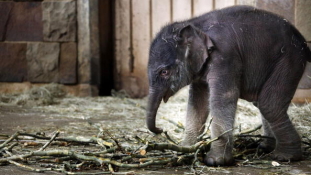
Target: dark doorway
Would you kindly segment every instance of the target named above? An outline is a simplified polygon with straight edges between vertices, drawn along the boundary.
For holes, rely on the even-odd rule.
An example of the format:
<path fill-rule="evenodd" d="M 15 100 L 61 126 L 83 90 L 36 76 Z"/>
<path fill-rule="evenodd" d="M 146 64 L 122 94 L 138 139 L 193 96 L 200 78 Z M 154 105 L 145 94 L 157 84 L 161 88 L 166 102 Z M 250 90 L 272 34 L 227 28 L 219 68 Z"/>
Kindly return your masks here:
<path fill-rule="evenodd" d="M 100 48 L 100 70 L 101 70 L 100 74 L 99 95 L 102 96 L 107 96 L 111 95 L 111 91 L 114 87 L 113 73 L 114 51 L 114 42 L 113 40 L 114 36 L 113 29 L 114 24 L 113 21 L 114 16 L 113 14 L 114 4 L 114 0 L 100 0 L 98 1 L 99 5 L 99 26 Z"/>

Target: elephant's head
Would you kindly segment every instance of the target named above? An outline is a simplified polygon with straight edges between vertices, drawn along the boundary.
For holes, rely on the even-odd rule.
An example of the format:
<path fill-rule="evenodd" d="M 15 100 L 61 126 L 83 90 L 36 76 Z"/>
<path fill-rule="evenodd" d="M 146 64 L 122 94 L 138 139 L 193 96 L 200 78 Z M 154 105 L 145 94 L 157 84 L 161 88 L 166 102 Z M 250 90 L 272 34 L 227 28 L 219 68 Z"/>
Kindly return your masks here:
<path fill-rule="evenodd" d="M 193 80 L 197 78 L 200 73 L 207 63 L 207 60 L 209 53 L 213 46 L 212 42 L 207 35 L 192 25 L 188 24 L 178 24 L 176 23 L 171 25 L 164 27 L 159 33 L 153 41 L 150 48 L 148 68 L 149 86 L 149 96 L 146 120 L 147 118 L 147 126 L 149 130 L 155 133 L 161 133 L 162 129 L 156 127 L 155 123 L 157 111 L 162 99 L 166 103 L 170 97 L 183 87 L 190 84 Z"/>

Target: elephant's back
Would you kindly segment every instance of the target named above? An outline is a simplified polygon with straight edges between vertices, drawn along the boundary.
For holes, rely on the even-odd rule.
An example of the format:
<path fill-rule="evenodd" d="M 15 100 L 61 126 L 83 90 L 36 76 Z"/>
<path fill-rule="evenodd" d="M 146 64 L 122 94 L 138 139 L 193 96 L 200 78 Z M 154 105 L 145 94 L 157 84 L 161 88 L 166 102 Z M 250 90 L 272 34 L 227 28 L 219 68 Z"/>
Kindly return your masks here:
<path fill-rule="evenodd" d="M 203 30 L 211 39 L 214 43 L 215 47 L 215 51 L 220 53 L 226 59 L 238 58 L 242 65 L 242 89 L 248 97 L 246 99 L 254 100 L 260 91 L 260 89 L 275 69 L 276 66 L 281 63 L 291 64 L 304 65 L 305 61 L 309 61 L 311 57 L 310 49 L 307 46 L 305 39 L 300 33 L 289 21 L 282 17 L 266 11 L 247 6 L 238 6 L 224 9 L 205 14 L 200 18 L 206 22 L 201 21 L 197 27 Z"/>
<path fill-rule="evenodd" d="M 261 49 L 266 53 L 268 49 L 272 53 L 278 52 L 286 47 L 288 51 L 296 52 L 303 56 L 307 61 L 311 61 L 311 55 L 310 48 L 308 48 L 306 40 L 302 35 L 286 18 L 270 12 L 250 6 L 233 6 L 208 13 L 200 17 L 203 20 L 199 27 L 200 28 L 207 33 L 210 33 L 220 40 L 229 40 L 229 42 L 239 42 L 240 48 L 238 49 L 247 49 L 251 50 L 256 49 Z"/>
<path fill-rule="evenodd" d="M 193 24 L 211 37 L 215 44 L 219 46 L 218 49 L 222 49 L 232 53 L 232 50 L 238 50 L 242 57 L 251 53 L 256 53 L 264 58 L 277 59 L 282 55 L 284 51 L 295 52 L 291 54 L 298 54 L 303 55 L 302 58 L 309 61 L 311 60 L 311 53 L 306 43 L 306 41 L 299 31 L 286 19 L 280 16 L 267 11 L 248 6 L 235 6 L 213 11 L 198 17 L 190 20 L 189 22 Z"/>

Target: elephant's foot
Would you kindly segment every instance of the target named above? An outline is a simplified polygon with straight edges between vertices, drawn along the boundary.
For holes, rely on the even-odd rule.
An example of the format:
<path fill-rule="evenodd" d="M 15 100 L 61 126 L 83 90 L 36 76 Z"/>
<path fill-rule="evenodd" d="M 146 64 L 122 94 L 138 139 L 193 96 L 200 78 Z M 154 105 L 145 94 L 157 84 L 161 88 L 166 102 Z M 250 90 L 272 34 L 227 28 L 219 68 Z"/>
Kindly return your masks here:
<path fill-rule="evenodd" d="M 279 161 L 287 162 L 288 161 L 298 161 L 302 159 L 302 152 L 301 148 L 291 149 L 293 148 L 289 149 L 279 148 L 270 153 L 269 156 L 273 159 Z"/>
<path fill-rule="evenodd" d="M 197 139 L 195 138 L 191 139 L 183 139 L 183 141 L 179 144 L 182 146 L 191 146 L 195 144 L 196 142 L 197 144 Z"/>
<path fill-rule="evenodd" d="M 186 131 L 185 136 L 184 134 L 183 139 L 181 143 L 180 144 L 180 145 L 185 146 L 189 146 L 193 145 L 198 142 L 197 138 L 199 134 L 200 133 L 196 132 Z"/>
<path fill-rule="evenodd" d="M 275 139 L 268 139 L 263 141 L 262 141 L 259 146 L 259 148 L 263 150 L 265 153 L 269 153 L 273 151 L 275 148 L 276 143 Z"/>
<path fill-rule="evenodd" d="M 234 162 L 234 161 L 233 157 L 231 153 L 224 154 L 224 152 L 210 150 L 206 155 L 204 159 L 204 163 L 208 166 L 228 166 L 233 164 Z"/>

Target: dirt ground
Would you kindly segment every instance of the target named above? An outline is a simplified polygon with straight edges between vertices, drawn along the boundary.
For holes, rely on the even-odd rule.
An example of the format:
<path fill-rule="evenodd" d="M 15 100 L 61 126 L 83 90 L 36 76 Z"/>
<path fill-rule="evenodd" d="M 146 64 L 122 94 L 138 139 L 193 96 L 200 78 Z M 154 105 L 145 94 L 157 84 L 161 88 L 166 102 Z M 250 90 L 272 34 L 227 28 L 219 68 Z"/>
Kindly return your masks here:
<path fill-rule="evenodd" d="M 145 125 L 145 115 L 146 99 L 132 99 L 126 98 L 126 95 L 121 93 L 114 93 L 114 97 L 98 97 L 82 98 L 66 96 L 56 97 L 51 97 L 52 92 L 47 93 L 48 100 L 41 100 L 44 98 L 43 91 L 35 92 L 27 92 L 23 96 L 19 95 L 10 96 L 6 95 L 1 95 L 0 112 L 0 135 L 11 135 L 18 131 L 33 133 L 43 132 L 47 135 L 51 135 L 54 131 L 60 131 L 60 136 L 68 136 L 72 135 L 81 136 L 92 136 L 98 134 L 98 127 L 106 129 L 113 133 L 123 134 L 124 137 L 131 137 L 140 133 L 147 133 L 148 131 Z M 258 165 L 255 163 L 245 163 L 246 160 L 237 160 L 236 166 L 226 167 L 211 167 L 201 166 L 197 168 L 197 172 L 201 174 L 239 174 L 243 175 L 250 174 L 291 174 L 300 175 L 311 174 L 311 150 L 307 148 L 303 161 L 281 163 L 277 166 L 273 166 L 269 163 Z M 161 104 L 158 114 L 157 125 L 163 128 L 175 139 L 179 141 L 182 137 L 182 132 L 176 132 L 176 126 L 167 120 L 167 118 L 177 123 L 184 123 L 187 101 L 187 88 L 175 96 L 166 104 Z M 243 101 L 239 101 L 239 107 L 236 118 L 236 132 L 252 128 L 260 124 L 260 115 L 257 109 L 250 103 Z M 306 139 L 310 139 L 311 115 L 310 105 L 298 106 L 292 105 L 289 112 L 296 127 L 300 134 Z M 175 167 L 159 166 L 154 167 L 137 169 L 120 169 L 119 173 L 128 174 L 192 174 L 190 170 L 190 166 L 179 166 Z M 39 174 L 13 165 L 0 166 L 0 175 Z M 64 174 L 56 172 L 45 172 L 41 174 Z M 253 134 L 261 134 L 259 130 Z M 0 139 L 1 143 L 6 139 Z"/>

